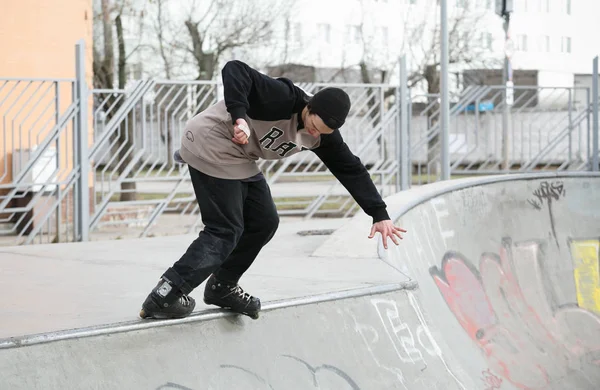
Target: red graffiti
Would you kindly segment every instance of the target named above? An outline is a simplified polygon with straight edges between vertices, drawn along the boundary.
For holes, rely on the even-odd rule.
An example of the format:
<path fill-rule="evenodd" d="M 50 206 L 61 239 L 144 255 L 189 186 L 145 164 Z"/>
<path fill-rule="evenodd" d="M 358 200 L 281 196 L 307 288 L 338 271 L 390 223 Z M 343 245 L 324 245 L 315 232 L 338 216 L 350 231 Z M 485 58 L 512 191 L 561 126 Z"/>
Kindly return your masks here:
<path fill-rule="evenodd" d="M 549 289 L 542 267 L 542 244 L 537 241 L 514 245 L 508 239 L 503 242 L 499 255 L 484 252 L 481 257 L 478 270 L 458 252 L 449 252 L 443 257 L 441 269 L 432 266 L 430 273 L 449 307 L 464 330 L 483 352 L 491 369 L 520 389 L 541 389 L 554 382 L 570 376 L 595 383 L 600 382 L 600 372 L 597 360 L 600 355 L 600 318 L 591 313 L 576 306 L 553 309 L 550 305 Z"/>
<path fill-rule="evenodd" d="M 489 368 L 488 370 L 482 371 L 482 376 L 483 376 L 482 380 L 486 386 L 484 390 L 491 390 L 500 389 L 502 383 L 502 379 L 493 374 L 490 370 Z"/>

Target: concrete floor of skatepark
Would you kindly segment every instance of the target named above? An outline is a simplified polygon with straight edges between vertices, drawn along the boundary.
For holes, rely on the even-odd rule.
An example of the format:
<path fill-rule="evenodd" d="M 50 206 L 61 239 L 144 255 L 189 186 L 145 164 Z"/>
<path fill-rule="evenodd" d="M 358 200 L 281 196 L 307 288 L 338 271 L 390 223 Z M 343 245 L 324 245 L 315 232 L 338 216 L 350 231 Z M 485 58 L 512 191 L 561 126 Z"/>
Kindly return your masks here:
<path fill-rule="evenodd" d="M 408 230 L 400 244 L 385 250 L 378 240 L 368 239 L 371 219 L 361 212 L 351 219 L 286 221 L 241 282 L 248 291 L 262 298 L 265 307 L 258 321 L 200 304 L 191 317 L 179 320 L 142 320 L 136 317 L 141 302 L 162 271 L 185 250 L 193 235 L 94 241 L 86 243 L 20 246 L 0 248 L 0 283 L 11 298 L 1 300 L 0 351 L 0 388 L 13 389 L 328 389 L 597 389 L 600 385 L 600 175 L 591 173 L 543 173 L 473 178 L 434 183 L 395 194 L 385 199 L 395 223 Z M 191 294 L 201 302 L 203 284 Z"/>

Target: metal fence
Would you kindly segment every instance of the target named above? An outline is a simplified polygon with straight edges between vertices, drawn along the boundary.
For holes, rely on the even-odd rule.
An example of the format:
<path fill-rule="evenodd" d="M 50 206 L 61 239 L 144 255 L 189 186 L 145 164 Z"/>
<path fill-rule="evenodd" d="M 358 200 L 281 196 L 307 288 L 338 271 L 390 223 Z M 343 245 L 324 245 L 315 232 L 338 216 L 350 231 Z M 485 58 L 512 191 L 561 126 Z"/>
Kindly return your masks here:
<path fill-rule="evenodd" d="M 142 228 L 140 235 L 147 235 L 155 220 L 164 212 L 179 213 L 181 217 L 192 216 L 194 220 L 189 230 L 197 227 L 200 218 L 186 167 L 173 161 L 173 152 L 179 147 L 181 134 L 186 121 L 207 106 L 216 102 L 216 85 L 211 82 L 193 82 L 185 83 L 149 81 L 136 81 L 127 93 L 118 90 L 112 91 L 94 90 L 94 141 L 90 151 L 90 162 L 94 176 L 93 214 L 90 219 L 90 228 L 94 230 L 109 226 Z"/>
<path fill-rule="evenodd" d="M 514 87 L 520 93 L 512 106 L 506 108 L 503 99 L 504 88 L 496 86 L 481 86 L 467 89 L 464 94 L 450 109 L 449 142 L 452 175 L 494 174 L 501 172 L 519 172 L 537 170 L 584 170 L 590 168 L 592 153 L 591 143 L 592 127 L 592 107 L 589 96 L 585 104 L 578 106 L 572 101 L 577 88 Z M 438 95 L 423 97 L 426 102 L 415 112 L 410 123 L 411 155 L 418 184 L 438 180 L 440 157 L 440 135 Z"/>
<path fill-rule="evenodd" d="M 2 134 L 0 141 L 0 235 L 13 238 L 1 242 L 11 244 L 36 243 L 80 240 L 83 212 L 87 192 L 81 189 L 88 187 L 81 180 L 85 175 L 86 164 L 82 164 L 82 152 L 80 147 L 85 141 L 86 103 L 83 56 L 83 46 L 81 42 L 76 46 L 77 68 L 77 79 L 26 79 L 0 78 L 0 127 Z"/>
<path fill-rule="evenodd" d="M 132 84 L 130 91 L 112 90 L 93 90 L 95 104 L 94 115 L 94 142 L 90 150 L 90 162 L 94 176 L 93 214 L 90 219 L 90 228 L 95 229 L 110 226 L 135 227 L 141 229 L 141 235 L 151 234 L 158 218 L 165 213 L 176 214 L 187 222 L 185 232 L 200 228 L 200 217 L 186 167 L 173 161 L 173 152 L 179 148 L 183 128 L 190 118 L 218 100 L 220 84 L 212 81 L 177 82 L 167 81 L 138 81 Z M 389 103 L 389 93 L 396 90 L 385 85 L 343 85 L 354 103 L 342 133 L 349 146 L 367 166 L 384 197 L 398 190 L 397 164 L 398 158 L 395 142 L 397 107 Z M 281 215 L 295 215 L 309 217 L 330 214 L 349 216 L 355 211 L 357 206 L 314 153 L 300 153 L 284 160 L 260 160 L 259 165 L 270 185 Z M 302 88 L 311 93 L 329 85 L 323 84 L 302 84 Z"/>
<path fill-rule="evenodd" d="M 173 161 L 173 152 L 179 148 L 183 128 L 190 118 L 216 102 L 221 96 L 219 82 L 203 81 L 142 80 L 131 82 L 125 90 L 87 90 L 83 71 L 83 46 L 77 45 L 77 78 L 70 80 L 32 80 L 0 79 L 1 172 L 0 189 L 0 240 L 1 245 L 86 240 L 109 232 L 139 236 L 167 233 L 189 233 L 201 229 L 201 218 L 186 167 Z M 516 87 L 514 103 L 506 107 L 503 86 L 474 86 L 464 90 L 452 103 L 449 134 L 451 173 L 455 176 L 545 170 L 597 170 L 597 151 L 597 100 L 589 89 Z M 406 72 L 402 72 L 400 86 L 377 84 L 337 84 L 348 92 L 353 104 L 347 123 L 340 131 L 348 145 L 367 167 L 381 194 L 386 196 L 411 186 L 439 180 L 439 95 L 413 96 L 406 83 Z M 353 215 L 359 207 L 314 153 L 302 152 L 284 160 L 258 162 L 266 177 L 281 215 L 306 217 Z M 304 83 L 298 85 L 311 94 L 332 84 Z"/>
<path fill-rule="evenodd" d="M 511 104 L 506 104 L 506 88 L 502 86 L 484 86 L 469 86 L 451 102 L 448 134 L 449 142 L 450 172 L 454 177 L 554 170 L 598 170 L 598 144 L 598 121 L 593 118 L 598 111 L 598 103 L 591 88 L 520 86 L 513 87 L 514 99 Z M 406 103 L 410 119 L 407 124 L 410 137 L 411 184 L 426 184 L 439 180 L 441 171 L 441 130 L 439 121 L 440 107 L 438 94 L 412 96 Z M 597 62 L 596 58 L 593 73 L 594 85 L 598 84 Z"/>

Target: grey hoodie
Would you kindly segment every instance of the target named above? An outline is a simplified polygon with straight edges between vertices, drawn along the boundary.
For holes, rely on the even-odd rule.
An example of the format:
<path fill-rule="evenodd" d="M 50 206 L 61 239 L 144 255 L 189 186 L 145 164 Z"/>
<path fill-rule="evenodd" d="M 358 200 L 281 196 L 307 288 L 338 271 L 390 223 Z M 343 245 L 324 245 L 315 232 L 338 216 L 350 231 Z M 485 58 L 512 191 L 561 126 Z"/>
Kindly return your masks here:
<path fill-rule="evenodd" d="M 316 148 L 321 140 L 312 136 L 304 129 L 297 130 L 299 114 L 292 114 L 289 119 L 269 121 L 254 119 L 245 114 L 244 118 L 250 127 L 250 136 L 248 140 L 248 144 L 240 145 L 233 142 L 234 128 L 231 115 L 227 110 L 225 102 L 222 100 L 191 119 L 186 125 L 182 139 L 182 143 L 180 152 L 181 158 L 196 169 L 210 176 L 227 179 L 244 179 L 261 173 L 256 163 L 257 159 L 276 160 L 285 158 L 305 150 Z"/>

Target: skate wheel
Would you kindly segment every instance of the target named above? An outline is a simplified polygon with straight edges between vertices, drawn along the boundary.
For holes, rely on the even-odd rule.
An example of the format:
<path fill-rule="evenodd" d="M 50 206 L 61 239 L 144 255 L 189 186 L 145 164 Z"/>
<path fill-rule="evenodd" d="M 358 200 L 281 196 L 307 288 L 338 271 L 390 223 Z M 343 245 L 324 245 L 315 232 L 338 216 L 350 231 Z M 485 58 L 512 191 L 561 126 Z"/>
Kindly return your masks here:
<path fill-rule="evenodd" d="M 141 309 L 139 315 L 142 319 L 145 319 L 147 316 L 144 309 Z"/>

